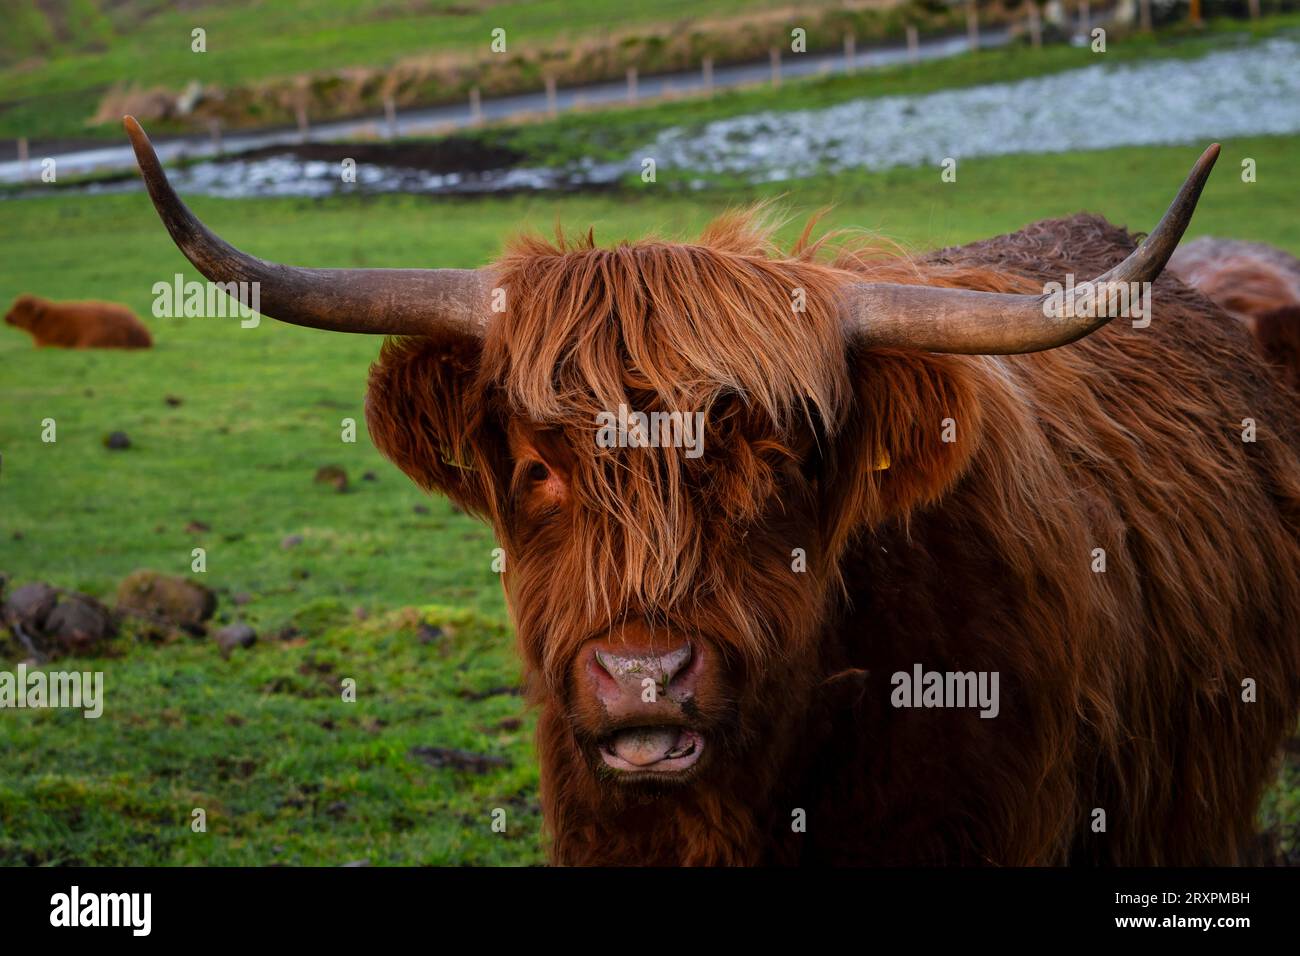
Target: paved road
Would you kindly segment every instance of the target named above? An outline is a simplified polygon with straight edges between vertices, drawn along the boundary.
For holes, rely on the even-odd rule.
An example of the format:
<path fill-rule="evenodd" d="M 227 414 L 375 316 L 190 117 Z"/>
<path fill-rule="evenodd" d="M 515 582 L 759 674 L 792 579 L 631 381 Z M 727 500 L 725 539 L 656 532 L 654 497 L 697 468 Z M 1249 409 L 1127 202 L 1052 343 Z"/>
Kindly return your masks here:
<path fill-rule="evenodd" d="M 53 155 L 60 176 L 134 168 L 134 157 L 123 133 L 123 143 Z M 400 137 L 471 126 L 474 121 L 467 102 L 398 113 L 397 133 Z M 560 112 L 577 107 L 627 102 L 628 88 L 624 81 L 557 90 L 556 107 Z M 780 65 L 783 79 L 844 72 L 851 65 L 843 53 L 785 54 Z M 377 138 L 388 132 L 383 118 L 326 122 L 311 127 L 307 138 L 312 141 L 334 141 L 362 137 Z M 694 72 L 640 78 L 637 87 L 638 99 L 654 99 L 671 94 L 701 93 L 705 87 L 702 72 Z M 492 121 L 517 115 L 544 113 L 548 107 L 544 91 L 482 100 L 482 119 Z M 237 153 L 269 146 L 294 144 L 303 141 L 297 128 L 251 133 L 230 133 L 223 136 L 224 153 Z M 715 67 L 712 80 L 715 89 L 733 88 L 770 82 L 771 63 L 760 63 Z M 202 158 L 216 154 L 210 138 L 197 136 L 154 143 L 163 162 L 181 157 Z M 924 61 L 949 57 L 969 50 L 968 38 L 964 35 L 926 40 L 919 44 L 917 56 Z M 905 45 L 857 52 L 851 68 L 860 69 L 905 63 L 909 56 Z M 1004 28 L 988 28 L 980 32 L 980 47 L 998 47 L 1009 43 L 1009 32 Z M 23 177 L 22 165 L 16 160 L 0 163 L 0 182 L 20 182 Z M 30 157 L 27 172 L 30 178 L 38 179 L 43 155 Z"/>

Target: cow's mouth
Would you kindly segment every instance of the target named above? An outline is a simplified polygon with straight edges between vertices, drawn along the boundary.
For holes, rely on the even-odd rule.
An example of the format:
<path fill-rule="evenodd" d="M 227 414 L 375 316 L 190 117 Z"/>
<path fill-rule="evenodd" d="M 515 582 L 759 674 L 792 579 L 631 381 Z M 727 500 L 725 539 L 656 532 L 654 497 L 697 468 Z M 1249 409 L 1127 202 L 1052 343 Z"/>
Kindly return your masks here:
<path fill-rule="evenodd" d="M 624 728 L 604 739 L 599 746 L 601 756 L 607 766 L 624 774 L 670 774 L 685 771 L 697 763 L 703 751 L 704 739 L 697 731 L 681 727 L 656 726 Z"/>

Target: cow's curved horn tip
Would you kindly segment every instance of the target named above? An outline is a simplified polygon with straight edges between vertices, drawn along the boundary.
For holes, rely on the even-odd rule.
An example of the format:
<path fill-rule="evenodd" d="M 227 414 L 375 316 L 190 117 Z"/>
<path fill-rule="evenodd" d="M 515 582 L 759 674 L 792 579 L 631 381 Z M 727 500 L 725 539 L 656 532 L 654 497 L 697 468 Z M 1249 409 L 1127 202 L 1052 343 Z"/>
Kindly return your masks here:
<path fill-rule="evenodd" d="M 1219 148 L 1219 143 L 1211 143 L 1205 149 L 1200 158 L 1193 167 L 1193 172 L 1199 172 L 1203 169 L 1207 174 L 1218 158 Z"/>
<path fill-rule="evenodd" d="M 147 142 L 147 136 L 138 121 L 132 116 L 128 114 L 123 116 L 122 123 L 123 127 L 133 143 L 137 143 L 143 140 Z"/>

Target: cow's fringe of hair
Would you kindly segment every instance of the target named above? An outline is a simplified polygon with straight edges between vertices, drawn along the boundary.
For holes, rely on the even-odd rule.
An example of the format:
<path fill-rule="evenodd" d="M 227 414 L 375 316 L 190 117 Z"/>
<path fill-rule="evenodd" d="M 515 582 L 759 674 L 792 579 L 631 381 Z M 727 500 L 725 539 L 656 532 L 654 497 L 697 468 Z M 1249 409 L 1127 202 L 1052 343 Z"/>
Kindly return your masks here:
<path fill-rule="evenodd" d="M 649 239 L 600 249 L 590 231 L 577 239 L 517 238 L 496 268 L 510 304 L 489 335 L 483 368 L 515 408 L 571 442 L 574 493 L 585 504 L 576 537 L 601 545 L 571 570 L 584 583 L 589 615 L 633 606 L 639 614 L 679 607 L 702 582 L 725 582 L 729 570 L 711 567 L 701 531 L 704 521 L 744 526 L 756 520 L 774 495 L 783 465 L 809 455 L 808 439 L 832 445 L 853 391 L 837 306 L 846 281 L 867 274 L 882 281 L 919 282 L 926 279 L 998 291 L 1023 290 L 1024 281 L 972 268 L 921 269 L 914 260 L 874 238 L 844 231 L 812 239 L 816 218 L 810 220 L 789 254 L 782 254 L 772 237 L 779 223 L 768 207 L 728 213 L 707 226 L 697 243 L 685 244 Z M 596 417 L 623 404 L 632 410 L 706 414 L 705 457 L 692 461 L 681 447 L 631 452 L 595 448 Z M 730 627 L 744 656 L 755 662 L 775 646 L 773 629 L 741 612 Z"/>

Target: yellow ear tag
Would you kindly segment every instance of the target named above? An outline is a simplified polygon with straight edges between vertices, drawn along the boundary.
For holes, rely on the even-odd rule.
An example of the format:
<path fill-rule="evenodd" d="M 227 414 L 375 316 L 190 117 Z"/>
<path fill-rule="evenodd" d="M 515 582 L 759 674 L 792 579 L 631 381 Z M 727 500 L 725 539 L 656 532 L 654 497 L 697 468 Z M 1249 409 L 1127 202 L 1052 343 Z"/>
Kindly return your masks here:
<path fill-rule="evenodd" d="M 878 450 L 874 466 L 872 470 L 877 471 L 887 470 L 891 464 L 891 460 L 887 450 L 882 448 Z"/>

